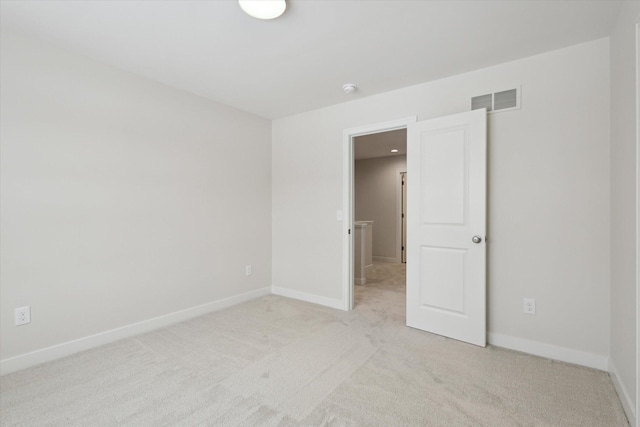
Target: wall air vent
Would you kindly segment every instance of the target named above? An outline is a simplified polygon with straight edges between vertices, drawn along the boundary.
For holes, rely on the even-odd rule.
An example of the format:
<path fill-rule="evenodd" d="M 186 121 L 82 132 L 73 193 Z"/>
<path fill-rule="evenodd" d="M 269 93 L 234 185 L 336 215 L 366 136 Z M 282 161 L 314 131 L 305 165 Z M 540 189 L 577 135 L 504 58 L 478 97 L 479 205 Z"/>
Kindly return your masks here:
<path fill-rule="evenodd" d="M 471 109 L 474 110 L 484 108 L 488 111 L 492 111 L 493 107 L 493 98 L 492 94 L 487 94 L 489 95 L 484 95 L 473 97 L 471 101 L 472 105 Z"/>
<path fill-rule="evenodd" d="M 498 112 L 516 109 L 520 109 L 520 89 L 518 88 L 477 96 L 471 98 L 471 110 L 486 108 L 489 113 L 493 113 Z"/>

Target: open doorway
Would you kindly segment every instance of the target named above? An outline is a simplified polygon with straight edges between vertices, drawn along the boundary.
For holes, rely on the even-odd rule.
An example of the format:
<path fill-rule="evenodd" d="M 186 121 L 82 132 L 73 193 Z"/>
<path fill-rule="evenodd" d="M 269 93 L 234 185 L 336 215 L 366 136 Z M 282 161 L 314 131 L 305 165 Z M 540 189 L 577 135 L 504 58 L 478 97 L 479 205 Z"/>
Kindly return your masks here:
<path fill-rule="evenodd" d="M 352 246 L 353 274 L 352 307 L 381 293 L 393 294 L 398 301 L 403 301 L 405 297 L 406 282 L 405 263 L 405 239 L 406 225 L 403 221 L 406 217 L 406 193 L 403 188 L 407 178 L 406 171 L 407 130 L 405 126 L 400 128 L 358 135 L 351 138 L 352 150 L 352 160 L 351 164 L 352 180 Z"/>
<path fill-rule="evenodd" d="M 416 117 L 410 117 L 404 119 L 356 128 L 346 129 L 343 134 L 344 148 L 343 202 L 344 224 L 344 246 L 346 250 L 343 254 L 343 284 L 345 309 L 350 310 L 354 308 L 355 295 L 354 282 L 355 223 L 356 217 L 355 210 L 356 206 L 355 189 L 356 145 L 357 138 L 366 137 L 360 141 L 373 142 L 370 138 L 375 138 L 376 135 L 394 131 L 403 131 L 403 148 L 406 154 L 406 130 L 409 124 L 416 122 Z M 395 228 L 395 254 L 386 257 L 374 251 L 373 240 L 371 250 L 372 260 L 385 261 L 385 258 L 390 258 L 402 265 L 402 222 L 400 217 Z M 393 205 L 401 214 L 402 192 L 396 191 L 396 201 Z M 390 151 L 396 147 L 381 145 L 378 149 L 381 154 L 397 154 Z M 397 170 L 397 181 L 401 183 L 401 177 L 400 172 L 406 172 L 406 165 L 404 170 Z M 365 152 L 369 149 L 373 149 L 373 145 L 364 148 Z M 365 155 L 359 154 L 360 160 L 364 160 Z M 376 227 L 374 221 L 371 228 Z M 366 220 L 368 218 L 357 218 Z M 401 148 L 397 148 L 399 153 Z"/>
<path fill-rule="evenodd" d="M 405 205 L 406 195 L 403 190 L 406 173 L 407 128 L 404 128 L 355 137 L 353 141 L 354 147 L 354 222 L 353 226 L 354 254 L 354 306 L 377 299 L 384 294 L 390 304 L 394 304 L 394 299 L 401 301 L 406 298 L 406 267 L 403 261 L 405 253 L 404 234 Z"/>
<path fill-rule="evenodd" d="M 345 309 L 352 309 L 354 304 L 353 271 L 353 241 L 351 234 L 354 223 L 354 140 L 360 136 L 407 128 L 407 172 L 411 177 L 411 184 L 407 186 L 408 214 L 406 278 L 404 282 L 407 297 L 400 303 L 405 310 L 394 310 L 394 319 L 405 318 L 407 326 L 481 346 L 486 346 L 486 180 L 487 111 L 483 108 L 417 122 L 414 118 L 384 124 L 345 130 L 343 134 L 345 167 L 343 205 L 346 215 L 344 227 L 344 293 Z M 385 312 L 386 308 L 378 305 L 371 309 Z M 342 211 L 338 216 L 342 221 Z"/>
<path fill-rule="evenodd" d="M 367 241 L 367 245 L 371 247 L 372 257 L 376 262 L 401 263 L 403 250 L 402 239 L 403 194 L 402 187 L 403 180 L 406 176 L 406 129 L 396 130 L 361 136 L 354 138 L 354 219 L 356 223 L 366 222 L 368 227 L 372 227 L 373 241 Z"/>

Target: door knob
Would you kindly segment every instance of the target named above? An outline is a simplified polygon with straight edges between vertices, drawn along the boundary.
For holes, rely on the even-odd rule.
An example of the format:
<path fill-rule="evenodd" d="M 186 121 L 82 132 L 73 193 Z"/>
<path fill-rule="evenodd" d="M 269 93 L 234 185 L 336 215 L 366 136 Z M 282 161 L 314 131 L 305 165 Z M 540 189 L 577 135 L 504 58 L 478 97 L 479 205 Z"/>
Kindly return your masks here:
<path fill-rule="evenodd" d="M 482 239 L 480 236 L 475 235 L 472 239 L 473 243 L 477 243 L 475 244 L 481 243 Z"/>

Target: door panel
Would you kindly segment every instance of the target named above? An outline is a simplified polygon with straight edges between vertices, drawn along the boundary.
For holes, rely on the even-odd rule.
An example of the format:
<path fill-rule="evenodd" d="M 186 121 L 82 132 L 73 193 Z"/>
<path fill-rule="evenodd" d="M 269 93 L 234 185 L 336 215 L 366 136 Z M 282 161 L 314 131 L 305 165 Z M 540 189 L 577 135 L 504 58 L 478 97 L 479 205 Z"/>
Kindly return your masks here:
<path fill-rule="evenodd" d="M 408 186 L 407 259 L 407 325 L 481 346 L 486 346 L 486 246 L 484 240 L 486 232 L 486 110 L 475 110 L 470 112 L 410 124 L 408 131 L 407 173 L 412 175 L 412 184 Z M 482 239 L 478 244 L 471 241 L 476 234 Z"/>
<path fill-rule="evenodd" d="M 423 155 L 421 164 L 422 208 L 422 220 L 424 224 L 462 224 L 464 219 L 465 173 L 466 129 L 454 129 L 444 132 L 436 133 L 431 135 L 420 142 Z"/>
<path fill-rule="evenodd" d="M 464 259 L 466 251 L 457 249 L 451 249 L 439 247 L 428 247 L 422 246 L 421 262 L 422 266 L 420 280 L 420 302 L 422 306 L 456 313 L 464 314 Z"/>

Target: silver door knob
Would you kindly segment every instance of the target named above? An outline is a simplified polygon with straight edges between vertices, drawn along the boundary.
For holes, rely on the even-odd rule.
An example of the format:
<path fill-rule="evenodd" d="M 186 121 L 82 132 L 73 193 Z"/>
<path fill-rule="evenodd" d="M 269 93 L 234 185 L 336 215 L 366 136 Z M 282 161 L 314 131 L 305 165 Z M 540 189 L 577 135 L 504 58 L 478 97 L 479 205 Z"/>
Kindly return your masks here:
<path fill-rule="evenodd" d="M 475 244 L 481 243 L 482 239 L 480 236 L 475 235 L 472 239 L 473 243 L 477 243 Z"/>

